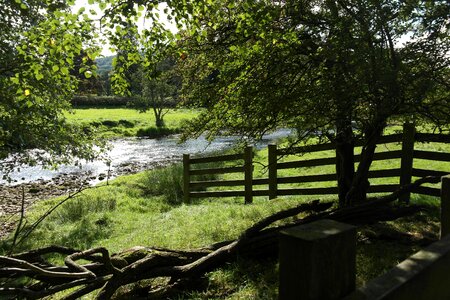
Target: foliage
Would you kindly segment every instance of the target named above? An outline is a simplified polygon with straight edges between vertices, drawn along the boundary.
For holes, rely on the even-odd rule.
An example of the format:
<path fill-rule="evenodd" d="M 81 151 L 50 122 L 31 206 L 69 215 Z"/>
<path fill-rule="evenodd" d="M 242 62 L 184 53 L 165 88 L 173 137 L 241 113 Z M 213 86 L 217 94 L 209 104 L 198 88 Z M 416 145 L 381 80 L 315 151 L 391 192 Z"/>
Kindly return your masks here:
<path fill-rule="evenodd" d="M 140 34 L 136 28 L 131 32 L 139 47 L 124 41 L 123 37 L 130 32 L 124 29 L 111 33 L 116 47 L 127 47 L 129 64 L 138 62 L 155 67 L 158 60 L 168 53 L 177 51 L 180 55 L 180 69 L 183 73 L 183 94 L 185 103 L 208 108 L 198 118 L 190 123 L 186 136 L 197 136 L 205 131 L 211 139 L 219 134 L 239 134 L 258 139 L 266 132 L 280 126 L 297 128 L 297 138 L 292 143 L 300 143 L 315 135 L 338 143 L 338 172 L 342 204 L 351 204 L 357 199 L 363 199 L 368 186 L 367 175 L 375 148 L 375 142 L 382 133 L 389 120 L 401 117 L 408 120 L 431 122 L 442 129 L 450 125 L 448 99 L 449 62 L 448 55 L 450 50 L 448 17 L 450 8 L 445 1 L 414 1 L 400 2 L 391 0 L 349 1 L 241 1 L 218 0 L 197 2 L 169 1 L 166 12 L 179 26 L 179 32 L 175 35 L 163 28 L 153 1 L 144 1 L 141 6 L 133 7 L 129 2 L 111 6 L 106 11 L 107 20 L 116 25 L 121 17 L 131 21 L 143 14 L 151 20 L 151 25 Z M 353 144 L 356 135 L 362 136 L 366 142 L 361 161 L 355 174 L 353 156 Z M 119 81 L 115 82 L 120 86 L 127 87 Z"/>
<path fill-rule="evenodd" d="M 112 61 L 114 57 L 115 56 L 109 56 L 105 57 L 97 58 L 95 61 L 98 69 L 97 70 L 98 76 L 97 81 L 98 79 L 99 84 L 98 88 L 96 92 L 97 95 L 112 95 L 110 77 L 110 75 L 112 71 Z"/>
<path fill-rule="evenodd" d="M 170 128 L 163 126 L 165 127 L 149 127 L 137 130 L 137 136 L 142 137 L 155 138 L 172 135 L 174 134 L 178 134 L 182 132 L 182 128 Z"/>
<path fill-rule="evenodd" d="M 63 112 L 70 108 L 69 100 L 77 89 L 78 80 L 74 74 L 76 59 L 80 59 L 76 68 L 81 75 L 87 78 L 95 73 L 94 66 L 88 64 L 97 54 L 98 50 L 92 43 L 96 36 L 95 31 L 82 9 L 76 13 L 71 13 L 65 1 L 2 1 L 2 13 L 0 17 L 0 25 L 2 29 L 0 35 L 1 46 L 0 51 L 0 160 L 12 155 L 8 161 L 2 164 L 0 169 L 5 172 L 21 163 L 40 163 L 47 166 L 71 161 L 76 158 L 92 158 L 97 155 L 92 149 L 93 144 L 100 144 L 79 127 L 69 125 L 63 117 Z M 40 149 L 30 153 L 29 149 Z"/>
<path fill-rule="evenodd" d="M 94 95 L 85 96 L 77 95 L 71 98 L 71 103 L 74 108 L 79 107 L 92 107 L 96 108 L 101 107 L 126 107 L 127 103 L 131 101 L 131 97 L 113 96 L 92 96 Z"/>
<path fill-rule="evenodd" d="M 85 51 L 81 49 L 80 54 L 75 56 L 74 61 L 74 68 L 69 73 L 76 78 L 78 82 L 77 93 L 79 95 L 90 95 L 95 94 L 103 88 L 100 76 L 97 72 L 93 73 L 91 71 L 87 73 L 83 70 L 89 69 L 97 71 L 96 61 L 89 57 Z"/>
<path fill-rule="evenodd" d="M 130 75 L 130 83 L 132 87 L 132 99 L 128 104 L 129 106 L 137 109 L 141 112 L 145 112 L 149 110 L 153 111 L 155 118 L 155 126 L 161 128 L 165 126 L 164 121 L 164 117 L 168 112 L 170 108 L 176 107 L 178 100 L 177 91 L 180 81 L 174 72 L 174 65 L 173 61 L 169 59 L 166 59 L 158 64 L 156 70 L 150 73 L 146 72 L 144 68 L 140 67 L 136 68 L 134 73 Z"/>

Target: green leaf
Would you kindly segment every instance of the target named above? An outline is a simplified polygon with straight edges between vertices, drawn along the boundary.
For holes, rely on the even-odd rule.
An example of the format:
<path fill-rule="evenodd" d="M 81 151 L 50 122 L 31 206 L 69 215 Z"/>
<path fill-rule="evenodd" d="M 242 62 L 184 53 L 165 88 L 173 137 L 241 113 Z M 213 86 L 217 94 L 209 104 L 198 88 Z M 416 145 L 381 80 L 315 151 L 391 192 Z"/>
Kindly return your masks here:
<path fill-rule="evenodd" d="M 85 77 L 87 78 L 91 78 L 92 76 L 92 72 L 91 71 L 88 71 L 84 72 Z"/>
<path fill-rule="evenodd" d="M 69 75 L 69 69 L 66 67 L 62 67 L 61 70 L 61 72 L 65 75 Z"/>
<path fill-rule="evenodd" d="M 53 72 L 56 72 L 60 69 L 58 65 L 53 65 L 52 68 Z"/>

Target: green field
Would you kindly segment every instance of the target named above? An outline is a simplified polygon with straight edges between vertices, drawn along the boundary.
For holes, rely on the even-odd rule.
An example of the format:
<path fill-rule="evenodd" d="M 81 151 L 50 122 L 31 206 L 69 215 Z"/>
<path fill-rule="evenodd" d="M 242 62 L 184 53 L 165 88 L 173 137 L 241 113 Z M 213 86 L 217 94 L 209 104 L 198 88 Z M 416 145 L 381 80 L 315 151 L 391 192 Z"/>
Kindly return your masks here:
<path fill-rule="evenodd" d="M 182 129 L 184 121 L 193 118 L 198 114 L 198 110 L 178 109 L 170 109 L 164 118 L 165 123 L 165 127 L 161 129 L 156 128 L 155 123 L 155 119 L 153 111 L 149 111 L 141 113 L 134 109 L 126 108 L 83 108 L 74 110 L 65 114 L 68 122 L 86 126 L 90 126 L 95 130 L 103 137 L 109 138 L 114 137 L 145 136 L 155 137 L 168 134 L 179 133 Z"/>
<path fill-rule="evenodd" d="M 291 196 L 268 201 L 266 197 L 257 197 L 252 205 L 244 205 L 241 197 L 222 199 L 205 199 L 183 204 L 181 191 L 182 183 L 182 168 L 179 164 L 170 167 L 117 178 L 108 185 L 99 186 L 85 191 L 59 208 L 47 218 L 27 240 L 15 250 L 20 251 L 54 244 L 83 249 L 101 246 L 108 248 L 113 253 L 139 245 L 186 249 L 204 246 L 217 242 L 237 238 L 244 229 L 261 219 L 280 210 L 295 206 L 310 199 L 335 200 L 335 196 Z M 257 261 L 239 260 L 220 269 L 207 274 L 207 286 L 204 290 L 187 292 L 179 296 L 179 299 L 271 299 L 277 298 L 278 276 L 278 266 L 276 261 L 271 259 Z M 378 227 L 362 227 L 358 233 L 357 268 L 357 284 L 361 285 L 392 267 L 419 249 L 417 244 L 393 240 L 389 241 L 375 238 Z M 432 197 L 413 195 L 411 203 L 424 205 L 428 209 L 418 215 L 391 222 L 385 222 L 380 225 L 384 230 L 407 233 L 419 238 L 437 239 L 439 228 L 439 200 Z M 27 221 L 31 222 L 60 200 L 52 199 L 38 202 L 29 213 Z M 266 177 L 264 166 L 267 162 L 267 149 L 257 152 L 254 177 Z M 333 167 L 316 169 L 292 170 L 286 171 L 285 176 L 292 175 L 333 172 Z M 439 151 L 450 151 L 449 145 L 433 144 L 424 144 L 417 146 Z M 428 168 L 450 170 L 450 164 L 419 162 Z M 394 167 L 399 161 L 387 161 L 374 168 L 385 168 Z M 307 158 L 316 158 L 333 153 L 307 154 Z M 2 250 L 6 251 L 9 241 L 3 241 Z M 396 179 L 376 179 L 381 182 L 390 182 Z M 324 186 L 328 183 L 314 183 L 309 186 Z M 233 175 L 226 175 L 225 179 L 238 179 Z M 118 119 L 124 114 L 118 114 Z"/>

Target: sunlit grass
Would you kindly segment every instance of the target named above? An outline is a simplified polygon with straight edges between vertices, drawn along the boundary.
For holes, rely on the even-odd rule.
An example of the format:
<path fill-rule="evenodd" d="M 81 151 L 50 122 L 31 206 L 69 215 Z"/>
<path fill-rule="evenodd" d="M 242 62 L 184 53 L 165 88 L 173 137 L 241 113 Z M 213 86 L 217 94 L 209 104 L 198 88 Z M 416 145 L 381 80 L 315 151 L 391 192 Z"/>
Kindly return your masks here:
<path fill-rule="evenodd" d="M 82 249 L 103 246 L 115 253 L 138 245 L 185 249 L 201 247 L 217 242 L 237 238 L 243 230 L 265 217 L 283 209 L 289 208 L 311 199 L 336 200 L 336 195 L 318 196 L 299 196 L 283 197 L 270 201 L 265 197 L 256 197 L 252 205 L 244 205 L 243 197 L 225 198 L 210 198 L 184 203 L 182 199 L 181 179 L 182 169 L 178 164 L 169 168 L 154 170 L 117 178 L 106 185 L 87 190 L 81 195 L 69 201 L 50 215 L 26 241 L 15 250 L 20 251 L 55 244 Z M 179 299 L 273 299 L 277 297 L 278 277 L 278 265 L 276 260 L 266 259 L 255 261 L 242 259 L 207 274 L 203 288 L 197 291 L 189 291 L 179 296 Z M 417 244 L 403 244 L 396 241 L 372 240 L 359 240 L 357 251 L 357 284 L 361 285 L 386 271 L 419 249 Z M 439 198 L 413 194 L 411 200 L 413 204 L 423 205 L 428 209 L 414 216 L 384 223 L 387 228 L 415 236 L 436 239 L 439 229 Z M 289 176 L 334 173 L 334 165 L 324 167 L 295 169 L 280 171 L 280 176 Z M 254 178 L 267 178 L 267 149 L 256 152 Z M 29 224 L 46 210 L 57 203 L 59 198 L 38 202 L 27 215 Z M 450 170 L 450 164 L 430 161 L 416 161 L 414 166 L 434 170 Z M 286 157 L 282 161 L 309 159 L 332 156 L 333 151 Z M 450 152 L 450 145 L 441 144 L 417 144 L 416 147 L 435 151 Z M 374 163 L 373 169 L 386 169 L 399 167 L 399 159 Z M 335 182 L 302 184 L 301 187 L 315 187 L 334 186 Z M 375 184 L 398 183 L 398 178 L 376 179 Z M 398 150 L 400 145 L 392 144 L 387 146 L 380 146 L 379 151 Z M 242 175 L 228 174 L 219 177 L 225 179 L 243 179 Z M 0 249 L 4 254 L 10 241 L 6 240 Z M 360 237 L 367 228 L 363 228 L 359 231 Z"/>
<path fill-rule="evenodd" d="M 198 110 L 180 109 L 170 109 L 164 118 L 165 126 L 164 130 L 158 129 L 155 125 L 155 118 L 152 110 L 141 114 L 138 110 L 127 108 L 81 108 L 65 113 L 66 117 L 69 122 L 84 125 L 91 125 L 104 137 L 115 137 L 147 135 L 164 135 L 179 132 L 183 126 L 184 121 L 194 118 L 198 114 Z"/>

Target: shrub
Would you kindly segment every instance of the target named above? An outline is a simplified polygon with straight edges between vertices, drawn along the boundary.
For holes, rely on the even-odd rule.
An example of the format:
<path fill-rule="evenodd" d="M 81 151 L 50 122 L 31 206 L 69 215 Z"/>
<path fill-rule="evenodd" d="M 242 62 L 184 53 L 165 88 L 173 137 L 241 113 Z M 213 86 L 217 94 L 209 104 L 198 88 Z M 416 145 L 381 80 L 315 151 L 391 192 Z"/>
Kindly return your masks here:
<path fill-rule="evenodd" d="M 183 200 L 183 166 L 180 164 L 176 164 L 163 168 L 154 170 L 147 172 L 147 176 L 143 180 L 142 185 L 144 193 L 150 195 L 159 195 L 163 196 L 164 200 L 171 204 L 181 204 Z"/>
<path fill-rule="evenodd" d="M 149 171 L 140 184 L 144 194 L 156 196 L 162 196 L 165 202 L 173 205 L 183 203 L 183 164 L 175 164 L 162 168 Z M 218 175 L 203 175 L 197 176 L 196 180 L 201 181 L 218 179 Z M 216 168 L 223 164 L 217 163 L 202 164 L 202 168 Z M 196 191 L 205 190 L 200 188 Z"/>
<path fill-rule="evenodd" d="M 171 128 L 163 127 L 147 127 L 149 128 L 139 129 L 137 133 L 137 136 L 141 137 L 145 137 L 154 138 L 166 136 L 178 133 L 180 132 L 180 130 Z"/>
<path fill-rule="evenodd" d="M 71 101 L 73 107 L 123 107 L 127 106 L 127 103 L 131 101 L 131 97 L 111 96 L 74 96 Z"/>

